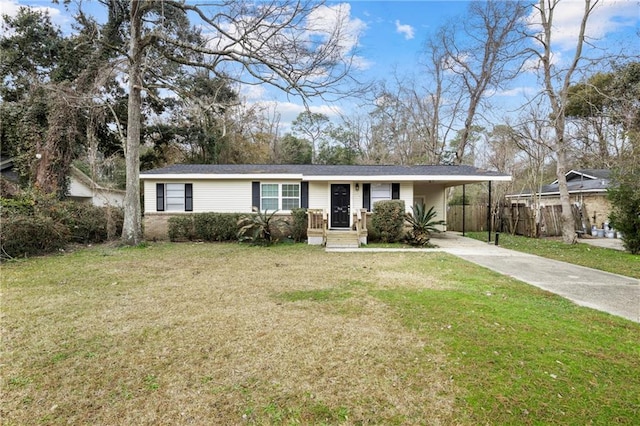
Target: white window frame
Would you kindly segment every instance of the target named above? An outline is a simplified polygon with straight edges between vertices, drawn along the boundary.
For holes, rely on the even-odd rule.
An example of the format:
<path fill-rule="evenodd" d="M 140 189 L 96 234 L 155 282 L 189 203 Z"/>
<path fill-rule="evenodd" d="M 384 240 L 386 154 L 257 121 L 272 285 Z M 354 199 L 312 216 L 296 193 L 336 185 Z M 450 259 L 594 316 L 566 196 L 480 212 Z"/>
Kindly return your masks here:
<path fill-rule="evenodd" d="M 260 207 L 262 211 L 265 211 L 264 204 L 264 199 L 271 200 L 277 199 L 277 210 L 281 211 L 288 212 L 295 208 L 299 208 L 301 204 L 301 184 L 298 182 L 260 182 Z M 277 197 L 270 194 L 264 196 L 265 185 L 277 185 Z M 293 195 L 290 193 L 284 194 L 289 190 L 289 186 L 293 186 L 298 195 Z M 292 202 L 296 205 L 294 207 L 288 204 L 287 208 L 284 208 L 285 203 L 289 204 Z M 272 211 L 276 209 L 269 208 L 268 210 Z"/>

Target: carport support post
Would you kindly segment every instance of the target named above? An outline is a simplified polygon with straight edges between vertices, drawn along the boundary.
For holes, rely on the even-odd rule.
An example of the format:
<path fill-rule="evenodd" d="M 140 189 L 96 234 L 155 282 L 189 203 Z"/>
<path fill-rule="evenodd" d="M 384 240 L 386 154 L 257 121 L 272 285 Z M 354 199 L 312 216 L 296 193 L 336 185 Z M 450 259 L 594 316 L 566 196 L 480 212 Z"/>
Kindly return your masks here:
<path fill-rule="evenodd" d="M 462 215 L 463 213 L 462 222 L 462 236 L 465 236 L 466 220 L 465 222 L 466 216 L 466 185 L 463 185 L 462 192 L 463 190 L 462 203 Z"/>
<path fill-rule="evenodd" d="M 488 243 L 491 243 L 491 238 L 492 226 L 491 215 L 492 193 L 492 185 L 490 180 L 488 183 L 488 200 L 487 219 L 488 239 Z"/>

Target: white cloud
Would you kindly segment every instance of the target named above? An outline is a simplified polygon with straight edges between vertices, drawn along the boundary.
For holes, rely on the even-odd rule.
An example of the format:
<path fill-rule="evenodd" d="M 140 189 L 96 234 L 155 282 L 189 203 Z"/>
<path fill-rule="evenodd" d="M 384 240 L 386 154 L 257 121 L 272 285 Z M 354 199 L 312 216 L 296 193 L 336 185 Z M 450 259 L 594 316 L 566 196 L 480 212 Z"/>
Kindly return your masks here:
<path fill-rule="evenodd" d="M 53 7 L 43 6 L 35 6 L 32 4 L 21 3 L 16 0 L 0 0 L 0 10 L 2 15 L 7 15 L 12 17 L 16 16 L 20 7 L 28 7 L 35 10 L 48 13 L 53 23 L 61 27 L 69 21 L 61 14 L 60 10 Z M 4 27 L 3 21 L 0 19 L 0 37 L 7 35 L 9 34 Z"/>
<path fill-rule="evenodd" d="M 2 10 L 2 14 L 5 14 L 11 16 L 15 16 L 17 13 L 18 9 L 20 6 L 17 1 L 13 0 L 0 0 L 0 10 Z"/>
<path fill-rule="evenodd" d="M 637 0 L 602 0 L 594 9 L 587 24 L 586 33 L 590 40 L 602 39 L 608 34 L 616 32 L 624 28 L 638 25 L 639 16 Z M 552 41 L 555 47 L 565 51 L 575 48 L 576 43 L 582 17 L 584 13 L 585 5 L 584 0 L 567 0 L 559 2 L 554 12 L 554 20 L 552 28 Z M 540 27 L 540 15 L 535 7 L 527 19 L 528 24 L 535 29 Z"/>
<path fill-rule="evenodd" d="M 308 16 L 309 37 L 325 37 L 329 34 L 334 34 L 335 30 L 339 29 L 340 33 L 339 38 L 341 53 L 346 56 L 357 48 L 361 36 L 367 28 L 366 23 L 360 19 L 351 17 L 351 5 L 347 3 L 337 3 L 339 4 L 323 5 L 317 8 Z M 363 58 L 356 56 L 354 65 L 359 69 L 365 69 L 369 66 L 367 61 Z"/>
<path fill-rule="evenodd" d="M 522 86 L 524 87 L 519 87 L 511 89 L 506 90 L 498 91 L 490 95 L 496 96 L 507 97 L 524 97 L 534 95 L 539 91 L 535 87 L 527 86 Z"/>
<path fill-rule="evenodd" d="M 249 101 L 258 100 L 264 99 L 266 95 L 266 88 L 262 85 L 250 85 L 244 84 L 246 85 L 241 85 L 240 93 L 242 97 Z"/>
<path fill-rule="evenodd" d="M 400 34 L 403 34 L 405 39 L 408 40 L 413 39 L 415 35 L 415 29 L 411 25 L 405 24 L 401 24 L 399 20 L 395 21 L 396 28 L 396 32 Z"/>

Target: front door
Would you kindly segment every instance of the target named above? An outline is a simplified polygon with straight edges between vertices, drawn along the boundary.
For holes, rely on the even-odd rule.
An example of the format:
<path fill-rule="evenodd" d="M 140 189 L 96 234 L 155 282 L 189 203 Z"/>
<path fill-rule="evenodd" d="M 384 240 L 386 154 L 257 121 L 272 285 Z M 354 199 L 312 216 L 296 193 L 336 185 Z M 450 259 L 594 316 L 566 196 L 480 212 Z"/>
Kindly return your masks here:
<path fill-rule="evenodd" d="M 333 228 L 348 228 L 350 220 L 349 216 L 350 212 L 350 184 L 331 184 L 331 221 L 330 226 Z"/>

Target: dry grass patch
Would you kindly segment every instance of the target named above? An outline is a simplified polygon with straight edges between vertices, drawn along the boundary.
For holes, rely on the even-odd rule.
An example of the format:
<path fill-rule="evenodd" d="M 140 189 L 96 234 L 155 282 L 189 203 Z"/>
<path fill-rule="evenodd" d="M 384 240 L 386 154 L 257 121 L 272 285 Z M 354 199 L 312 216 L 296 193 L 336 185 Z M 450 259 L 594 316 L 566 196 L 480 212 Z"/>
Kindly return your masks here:
<path fill-rule="evenodd" d="M 306 424 L 425 424 L 446 424 L 452 421 L 453 403 L 456 392 L 445 370 L 441 344 L 404 326 L 393 309 L 370 295 L 371 290 L 396 286 L 439 288 L 439 281 L 406 269 L 407 262 L 417 255 L 327 254 L 315 248 L 301 246 L 265 248 L 204 244 L 156 245 L 143 249 L 118 249 L 98 248 L 60 257 L 46 257 L 3 266 L 2 311 L 2 406 L 0 414 L 5 424 L 61 423 L 122 424 L 209 424 L 276 424 L 294 422 Z"/>

